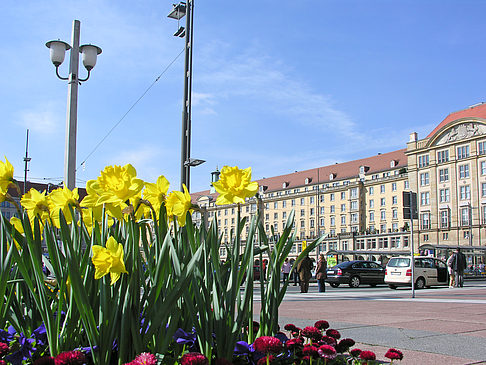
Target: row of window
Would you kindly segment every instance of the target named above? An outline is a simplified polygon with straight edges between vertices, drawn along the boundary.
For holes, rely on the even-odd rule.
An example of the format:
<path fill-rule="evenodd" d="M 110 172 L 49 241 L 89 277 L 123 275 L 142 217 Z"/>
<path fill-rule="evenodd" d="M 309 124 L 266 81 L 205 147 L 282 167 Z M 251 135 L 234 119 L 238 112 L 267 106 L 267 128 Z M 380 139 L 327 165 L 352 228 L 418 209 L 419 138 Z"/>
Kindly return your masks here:
<path fill-rule="evenodd" d="M 470 155 L 470 145 L 464 145 L 456 147 L 456 158 L 457 160 L 468 158 Z M 449 149 L 445 149 L 443 150 L 437 151 L 437 163 L 442 164 L 440 163 L 445 163 L 449 162 Z M 418 164 L 419 168 L 421 168 L 429 166 L 429 154 L 426 154 L 418 156 Z M 477 150 L 479 155 L 486 155 L 486 141 L 478 142 L 478 146 Z"/>

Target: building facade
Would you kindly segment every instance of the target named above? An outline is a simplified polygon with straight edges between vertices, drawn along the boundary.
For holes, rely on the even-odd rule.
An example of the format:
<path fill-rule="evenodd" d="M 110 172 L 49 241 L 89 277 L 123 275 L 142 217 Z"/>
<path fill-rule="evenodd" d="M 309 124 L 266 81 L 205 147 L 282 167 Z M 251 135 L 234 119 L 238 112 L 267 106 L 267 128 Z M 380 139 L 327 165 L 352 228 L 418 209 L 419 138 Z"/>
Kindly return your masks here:
<path fill-rule="evenodd" d="M 249 199 L 241 208 L 241 215 L 251 219 L 260 209 L 262 222 L 268 236 L 274 234 L 276 240 L 283 229 L 292 210 L 295 215 L 294 229 L 298 238 L 291 252 L 290 257 L 296 257 L 307 243 L 323 235 L 328 236 L 316 251 L 336 255 L 338 260 L 355 259 L 370 259 L 384 263 L 393 255 L 409 254 L 412 246 L 415 253 L 428 254 L 444 258 L 453 248 L 461 247 L 467 255 L 469 264 L 484 263 L 486 250 L 486 104 L 482 103 L 448 115 L 425 139 L 419 139 L 417 133 L 412 133 L 405 149 L 381 154 L 363 159 L 258 180 L 260 202 L 255 198 Z M 206 213 L 195 212 L 193 217 L 196 222 L 216 220 L 224 243 L 230 244 L 236 228 L 237 205 L 215 206 L 216 194 L 210 190 L 192 194 L 195 203 L 202 207 Z M 416 192 L 418 203 L 418 219 L 413 221 L 413 234 L 412 238 L 412 221 L 404 217 L 403 191 Z M 249 229 L 248 222 L 243 232 L 243 242 Z M 226 255 L 225 248 L 221 247 L 221 257 Z"/>

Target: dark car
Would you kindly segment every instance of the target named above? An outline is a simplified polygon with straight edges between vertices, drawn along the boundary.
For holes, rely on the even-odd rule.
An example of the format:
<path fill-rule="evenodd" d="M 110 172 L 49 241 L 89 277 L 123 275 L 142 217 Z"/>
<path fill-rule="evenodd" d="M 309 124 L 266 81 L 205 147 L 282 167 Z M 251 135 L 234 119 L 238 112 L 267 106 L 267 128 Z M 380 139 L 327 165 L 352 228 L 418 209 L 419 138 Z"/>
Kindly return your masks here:
<path fill-rule="evenodd" d="M 327 270 L 327 278 L 324 280 L 329 283 L 333 287 L 337 287 L 341 284 L 347 284 L 351 287 L 356 288 L 363 284 L 368 284 L 375 287 L 378 284 L 384 284 L 385 269 L 377 263 L 372 261 L 357 260 L 351 261 L 343 262 Z"/>

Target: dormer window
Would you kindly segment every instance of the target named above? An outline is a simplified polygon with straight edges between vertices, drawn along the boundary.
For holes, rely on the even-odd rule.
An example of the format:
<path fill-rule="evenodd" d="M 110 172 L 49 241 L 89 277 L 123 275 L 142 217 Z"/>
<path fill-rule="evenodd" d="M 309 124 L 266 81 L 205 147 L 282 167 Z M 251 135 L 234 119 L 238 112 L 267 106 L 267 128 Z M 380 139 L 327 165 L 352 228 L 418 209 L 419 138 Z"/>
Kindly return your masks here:
<path fill-rule="evenodd" d="M 396 167 L 398 165 L 398 161 L 396 160 L 391 160 L 390 165 L 391 168 Z"/>
<path fill-rule="evenodd" d="M 369 170 L 369 167 L 367 166 L 362 165 L 364 166 L 360 166 L 359 170 L 360 174 L 363 174 Z"/>
<path fill-rule="evenodd" d="M 309 184 L 312 180 L 312 178 L 308 177 L 305 179 L 305 184 Z"/>
<path fill-rule="evenodd" d="M 289 186 L 289 182 L 283 182 L 282 187 L 283 188 L 287 188 Z"/>
<path fill-rule="evenodd" d="M 329 180 L 333 180 L 336 176 L 336 174 L 335 173 L 331 173 L 329 176 Z"/>

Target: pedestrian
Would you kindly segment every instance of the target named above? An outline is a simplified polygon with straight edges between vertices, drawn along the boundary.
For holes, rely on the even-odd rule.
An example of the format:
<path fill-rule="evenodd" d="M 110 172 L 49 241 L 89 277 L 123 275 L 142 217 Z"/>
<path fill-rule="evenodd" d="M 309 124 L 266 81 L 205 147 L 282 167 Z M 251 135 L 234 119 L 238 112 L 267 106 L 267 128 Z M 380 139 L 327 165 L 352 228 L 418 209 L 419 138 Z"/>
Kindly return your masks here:
<path fill-rule="evenodd" d="M 299 274 L 300 282 L 301 293 L 307 293 L 308 291 L 309 283 L 310 279 L 312 276 L 311 269 L 312 271 L 313 265 L 312 261 L 309 256 L 310 255 L 306 255 L 303 260 L 301 260 L 297 266 L 297 270 Z"/>
<path fill-rule="evenodd" d="M 288 280 L 289 276 L 292 266 L 290 263 L 288 258 L 285 258 L 285 260 L 282 267 L 283 278 L 283 282 L 285 282 Z"/>
<path fill-rule="evenodd" d="M 319 258 L 316 269 L 316 277 L 318 284 L 318 288 L 319 292 L 325 292 L 325 280 L 327 276 L 327 262 L 325 258 L 324 254 L 321 253 L 319 257 Z"/>
<path fill-rule="evenodd" d="M 291 277 L 292 277 L 294 282 L 293 286 L 297 286 L 299 283 L 299 276 L 297 271 L 296 268 L 293 268 L 293 270 L 291 270 Z M 290 265 L 293 266 L 295 261 L 293 258 L 290 261 Z"/>
<path fill-rule="evenodd" d="M 454 253 L 451 253 L 451 254 L 447 260 L 447 264 L 449 276 L 449 288 L 451 288 L 455 287 L 455 274 L 453 268 Z"/>
<path fill-rule="evenodd" d="M 452 262 L 452 267 L 455 273 L 455 277 L 456 287 L 463 287 L 464 273 L 464 271 L 466 267 L 466 262 L 465 255 L 461 252 L 459 247 L 458 247 L 455 252 L 453 261 Z"/>

